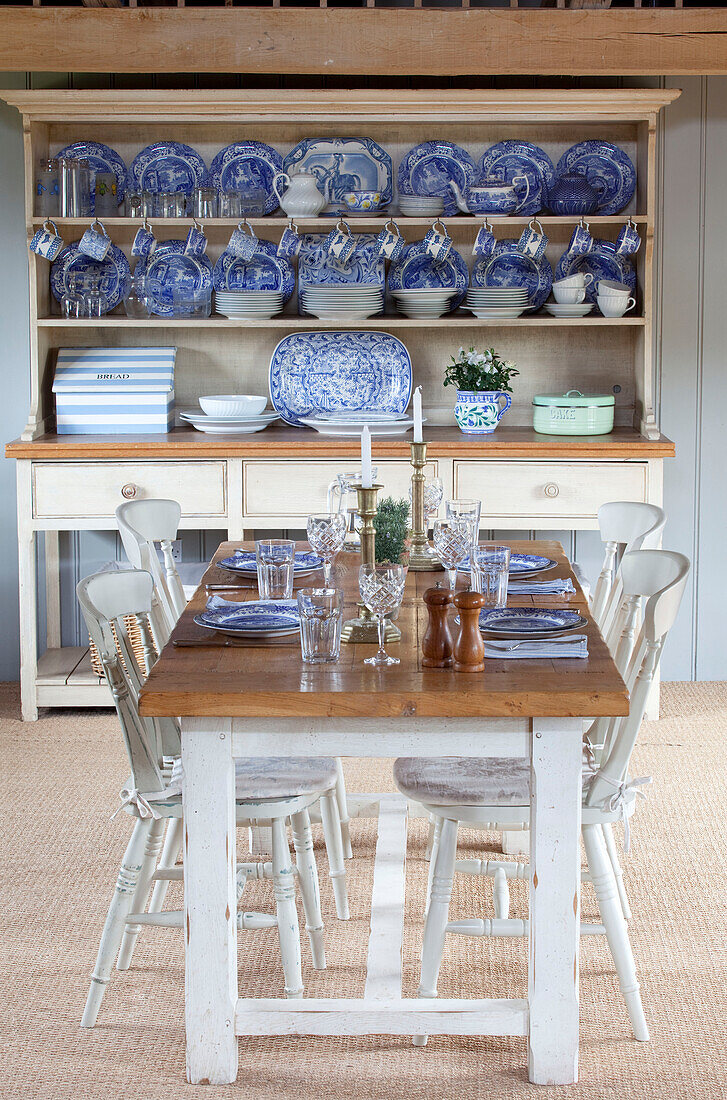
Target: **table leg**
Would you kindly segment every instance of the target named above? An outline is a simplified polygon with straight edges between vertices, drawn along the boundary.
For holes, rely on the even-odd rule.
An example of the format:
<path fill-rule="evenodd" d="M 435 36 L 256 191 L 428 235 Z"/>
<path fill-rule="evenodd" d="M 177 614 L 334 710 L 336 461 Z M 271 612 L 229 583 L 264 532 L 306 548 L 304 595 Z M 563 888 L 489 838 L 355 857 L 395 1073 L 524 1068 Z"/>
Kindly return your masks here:
<path fill-rule="evenodd" d="M 238 1048 L 234 1024 L 237 999 L 236 870 L 236 828 L 234 770 L 230 719 L 182 719 L 182 760 L 184 775 L 183 809 L 184 813 L 185 973 L 185 1005 L 187 1080 L 194 1084 L 222 1084 L 235 1082 L 238 1068 Z"/>
<path fill-rule="evenodd" d="M 580 925 L 581 719 L 534 719 L 531 746 L 531 811 L 529 987 L 529 1032 L 528 1057 L 530 1081 L 541 1084 L 571 1084 L 578 1080 L 579 993 L 578 976 Z"/>

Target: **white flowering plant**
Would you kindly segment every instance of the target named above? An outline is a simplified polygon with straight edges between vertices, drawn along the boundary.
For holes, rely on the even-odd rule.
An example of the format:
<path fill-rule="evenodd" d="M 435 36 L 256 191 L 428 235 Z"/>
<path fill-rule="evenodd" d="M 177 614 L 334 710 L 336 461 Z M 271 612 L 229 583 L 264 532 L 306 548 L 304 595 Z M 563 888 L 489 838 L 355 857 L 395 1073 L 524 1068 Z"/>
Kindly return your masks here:
<path fill-rule="evenodd" d="M 513 362 L 503 359 L 492 348 L 480 353 L 473 346 L 466 350 L 461 346 L 456 357 L 451 357 L 452 363 L 445 368 L 444 386 L 451 385 L 462 391 L 483 392 L 501 391 L 512 392 L 510 382 L 511 378 L 519 374 Z"/>

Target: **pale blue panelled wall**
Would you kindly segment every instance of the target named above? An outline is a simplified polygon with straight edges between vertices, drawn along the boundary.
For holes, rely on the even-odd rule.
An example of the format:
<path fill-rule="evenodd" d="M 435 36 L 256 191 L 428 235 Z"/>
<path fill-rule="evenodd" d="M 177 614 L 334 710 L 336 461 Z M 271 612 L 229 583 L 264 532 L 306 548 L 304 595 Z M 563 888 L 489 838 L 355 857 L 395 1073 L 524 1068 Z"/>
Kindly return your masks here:
<path fill-rule="evenodd" d="M 664 545 L 680 550 L 699 562 L 661 668 L 666 679 L 727 679 L 727 659 L 720 629 L 727 618 L 727 600 L 722 563 L 727 532 L 727 223 L 723 210 L 727 171 L 727 78 L 691 78 L 666 81 L 683 89 L 683 96 L 667 110 L 660 147 L 662 263 L 658 272 L 658 340 L 655 368 L 663 431 L 677 442 L 677 460 L 665 462 L 665 501 L 669 519 Z M 17 437 L 24 423 L 28 400 L 27 365 L 28 346 L 26 260 L 22 181 L 23 162 L 20 117 L 15 111 L 0 105 L 0 344 L 2 351 L 2 399 L 0 403 L 0 441 Z M 14 468 L 10 460 L 0 460 L 0 604 L 4 626 L 0 639 L 0 681 L 18 678 L 18 662 Z M 119 553 L 114 535 L 87 532 L 62 539 L 64 643 L 71 644 L 82 635 L 73 595 L 76 579 Z M 552 532 L 593 576 L 600 564 L 600 543 L 596 532 Z M 216 546 L 215 532 L 186 534 L 184 559 L 203 560 Z M 69 86 L 71 79 L 58 73 L 28 77 L 29 86 Z M 0 76 L 0 87 L 26 87 L 26 74 Z M 104 79 L 72 77 L 73 86 L 104 85 Z"/>

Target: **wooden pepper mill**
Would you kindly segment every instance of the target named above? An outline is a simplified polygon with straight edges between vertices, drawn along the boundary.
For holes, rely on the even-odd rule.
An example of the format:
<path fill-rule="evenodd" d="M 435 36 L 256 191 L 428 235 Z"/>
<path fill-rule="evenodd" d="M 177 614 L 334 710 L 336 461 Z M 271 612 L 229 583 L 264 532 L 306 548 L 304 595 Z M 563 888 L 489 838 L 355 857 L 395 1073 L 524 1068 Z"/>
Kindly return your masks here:
<path fill-rule="evenodd" d="M 448 620 L 448 612 L 452 602 L 452 592 L 437 583 L 434 587 L 427 589 L 423 596 L 429 615 L 427 629 L 422 642 L 423 667 L 444 668 L 452 666 L 453 643 Z"/>
<path fill-rule="evenodd" d="M 455 643 L 453 653 L 453 669 L 460 672 L 475 673 L 484 671 L 484 645 L 479 626 L 479 615 L 485 601 L 484 595 L 468 589 L 454 596 L 454 603 L 458 610 L 460 619 L 459 634 Z"/>

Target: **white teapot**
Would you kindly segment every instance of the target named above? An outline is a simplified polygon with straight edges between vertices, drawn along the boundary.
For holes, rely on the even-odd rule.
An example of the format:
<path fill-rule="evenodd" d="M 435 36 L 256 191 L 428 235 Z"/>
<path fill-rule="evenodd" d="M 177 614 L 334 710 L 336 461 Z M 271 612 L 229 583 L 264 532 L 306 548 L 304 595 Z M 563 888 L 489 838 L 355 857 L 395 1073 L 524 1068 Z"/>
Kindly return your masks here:
<path fill-rule="evenodd" d="M 320 192 L 315 174 L 302 172 L 289 175 L 284 172 L 278 172 L 274 177 L 272 185 L 281 207 L 288 216 L 313 217 L 319 214 L 327 204 L 327 198 Z M 282 180 L 287 187 L 281 195 L 277 183 Z"/>

